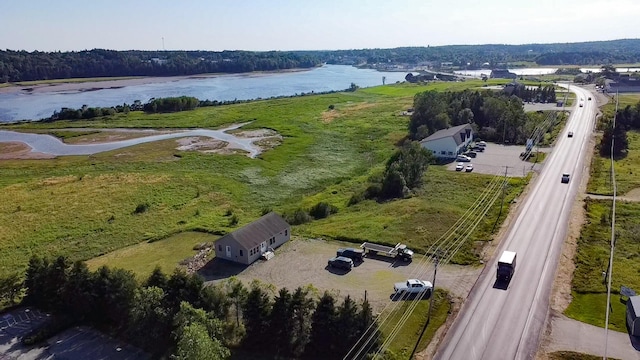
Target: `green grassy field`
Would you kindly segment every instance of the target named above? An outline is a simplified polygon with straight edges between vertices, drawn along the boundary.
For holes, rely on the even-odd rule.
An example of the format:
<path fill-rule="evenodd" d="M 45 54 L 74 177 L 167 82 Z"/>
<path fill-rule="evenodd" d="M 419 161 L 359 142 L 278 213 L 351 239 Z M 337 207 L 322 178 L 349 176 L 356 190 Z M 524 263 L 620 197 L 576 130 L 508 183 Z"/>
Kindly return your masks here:
<path fill-rule="evenodd" d="M 155 267 L 159 267 L 167 274 L 171 274 L 174 270 L 179 262 L 192 256 L 198 252 L 194 248 L 194 246 L 204 243 L 216 241 L 219 236 L 211 234 L 198 232 L 183 232 L 158 241 L 141 243 L 126 247 L 95 258 L 91 259 L 86 262 L 89 269 L 93 271 L 104 265 L 114 268 L 121 268 L 132 271 L 136 275 L 139 280 L 144 280 L 153 271 Z"/>
<path fill-rule="evenodd" d="M 233 123 L 253 121 L 247 128 L 270 128 L 283 136 L 283 144 L 253 159 L 240 155 L 221 155 L 178 151 L 174 140 L 155 142 L 90 156 L 70 156 L 47 160 L 0 160 L 0 236 L 0 275 L 22 270 L 31 255 L 66 255 L 72 260 L 86 260 L 132 245 L 191 231 L 218 233 L 228 232 L 257 218 L 266 207 L 279 212 L 310 207 L 320 201 L 328 201 L 339 208 L 339 214 L 295 228 L 294 233 L 312 236 L 325 236 L 340 239 L 367 239 L 390 243 L 402 241 L 422 250 L 456 221 L 483 190 L 490 177 L 479 174 L 461 177 L 438 166 L 431 166 L 425 176 L 425 189 L 412 198 L 379 204 L 369 201 L 347 208 L 346 203 L 353 194 L 362 191 L 368 178 L 382 171 L 384 163 L 407 132 L 408 117 L 399 114 L 412 104 L 414 93 L 430 89 L 477 87 L 482 81 L 463 83 L 435 83 L 425 86 L 397 85 L 365 89 L 354 92 L 260 101 L 221 107 L 208 107 L 189 112 L 150 115 L 136 112 L 88 121 L 14 124 L 2 127 L 27 131 L 51 132 L 65 138 L 75 138 L 76 134 L 61 127 L 216 128 Z M 471 240 L 488 240 L 498 209 L 497 203 Z M 456 260 L 462 264 L 477 261 L 470 242 Z M 523 180 L 512 180 L 507 200 L 516 196 L 524 184 Z M 239 224 L 230 227 L 229 210 L 239 218 Z M 147 207 L 145 212 L 135 213 L 138 206 Z"/>
<path fill-rule="evenodd" d="M 636 131 L 628 131 L 627 134 L 629 150 L 626 157 L 614 161 L 615 172 L 617 188 L 617 195 L 621 196 L 630 191 L 640 187 L 640 176 L 638 176 L 638 164 L 640 164 L 640 132 Z M 590 171 L 591 173 L 590 181 L 587 188 L 587 192 L 593 194 L 612 195 L 613 191 L 610 172 L 611 163 L 609 158 L 601 157 L 597 151 L 592 158 Z M 596 144 L 600 143 L 601 136 L 596 136 Z"/>
<path fill-rule="evenodd" d="M 606 290 L 602 273 L 607 269 L 610 245 L 610 222 L 611 200 L 594 200 L 586 200 L 587 222 L 578 241 L 578 248 L 575 260 L 576 266 L 572 285 L 573 293 L 573 300 L 566 312 L 568 316 L 590 324 L 603 327 L 605 322 Z M 617 203 L 616 208 L 616 247 L 614 257 L 612 285 L 612 312 L 610 316 L 610 327 L 615 330 L 626 332 L 623 305 L 618 294 L 621 285 L 640 291 L 640 279 L 637 275 L 640 271 L 638 240 L 640 233 L 640 227 L 637 220 L 640 216 L 640 204 L 634 203 Z"/>

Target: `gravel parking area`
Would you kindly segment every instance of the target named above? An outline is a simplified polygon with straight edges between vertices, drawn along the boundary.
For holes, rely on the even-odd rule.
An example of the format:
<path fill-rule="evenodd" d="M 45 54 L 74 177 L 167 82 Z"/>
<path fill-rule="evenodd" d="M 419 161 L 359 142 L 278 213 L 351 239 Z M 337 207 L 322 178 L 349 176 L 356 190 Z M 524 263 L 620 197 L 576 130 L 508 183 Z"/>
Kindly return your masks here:
<path fill-rule="evenodd" d="M 473 172 L 493 175 L 497 174 L 504 175 L 506 166 L 507 175 L 511 177 L 524 177 L 531 171 L 540 171 L 542 164 L 536 164 L 521 160 L 519 155 L 525 151 L 525 147 L 521 145 L 501 145 L 488 142 L 484 152 L 476 152 L 476 158 L 472 158 L 471 162 L 462 163 L 465 165 L 473 164 Z M 455 161 L 447 166 L 450 171 L 455 171 L 455 166 L 459 162 Z M 547 152 L 551 149 L 541 148 L 540 152 Z"/>
<path fill-rule="evenodd" d="M 364 261 L 347 273 L 327 267 L 327 260 L 336 255 L 336 250 L 340 247 L 353 247 L 357 244 L 350 244 L 320 240 L 293 239 L 276 250 L 276 256 L 268 261 L 259 261 L 247 267 L 234 264 L 224 260 L 214 260 L 199 272 L 211 283 L 216 283 L 234 275 L 248 285 L 254 279 L 273 285 L 278 289 L 285 287 L 291 290 L 301 286 L 312 285 L 321 293 L 325 291 L 333 291 L 340 296 L 350 295 L 356 302 L 364 299 L 365 293 L 374 310 L 380 311 L 392 301 L 393 283 L 404 281 L 408 278 L 418 278 L 431 281 L 433 276 L 433 264 L 425 264 L 424 257 L 417 255 L 412 262 L 406 263 L 381 256 L 371 257 L 367 256 Z M 455 296 L 465 298 L 478 277 L 482 268 L 466 266 L 447 265 L 439 267 L 436 286 L 445 288 Z"/>

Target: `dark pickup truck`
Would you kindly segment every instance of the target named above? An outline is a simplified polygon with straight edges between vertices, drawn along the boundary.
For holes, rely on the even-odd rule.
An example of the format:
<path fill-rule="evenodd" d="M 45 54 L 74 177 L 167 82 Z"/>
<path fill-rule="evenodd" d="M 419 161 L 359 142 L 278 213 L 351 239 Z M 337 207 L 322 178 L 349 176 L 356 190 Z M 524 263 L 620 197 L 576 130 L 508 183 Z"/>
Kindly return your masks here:
<path fill-rule="evenodd" d="M 364 261 L 364 257 L 365 253 L 364 250 L 351 248 L 341 248 L 337 250 L 337 256 L 340 256 L 352 259 L 355 263 L 356 261 L 360 262 Z"/>

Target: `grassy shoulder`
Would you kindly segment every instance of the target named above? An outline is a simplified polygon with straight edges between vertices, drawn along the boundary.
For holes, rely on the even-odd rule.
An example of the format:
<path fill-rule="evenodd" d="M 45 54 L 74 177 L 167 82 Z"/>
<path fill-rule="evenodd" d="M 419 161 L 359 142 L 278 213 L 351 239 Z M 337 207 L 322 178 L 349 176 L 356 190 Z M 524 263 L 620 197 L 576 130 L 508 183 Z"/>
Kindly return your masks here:
<path fill-rule="evenodd" d="M 573 301 L 565 312 L 566 316 L 597 326 L 604 327 L 606 312 L 606 289 L 603 276 L 603 272 L 607 270 L 610 247 L 610 221 L 611 201 L 587 199 L 585 203 L 587 214 L 587 221 L 578 241 L 578 248 L 575 259 L 576 268 L 572 285 Z M 640 204 L 634 203 L 617 203 L 616 208 L 616 247 L 614 256 L 612 286 L 612 311 L 610 315 L 610 327 L 615 330 L 625 332 L 625 309 L 618 294 L 619 289 L 623 285 L 640 291 L 640 279 L 637 275 L 640 271 L 638 241 L 640 229 L 636 221 L 640 216 Z"/>
<path fill-rule="evenodd" d="M 621 196 L 636 188 L 640 188 L 640 172 L 637 165 L 640 164 L 640 132 L 636 131 L 627 131 L 628 145 L 628 152 L 627 156 L 621 159 L 614 160 L 614 164 L 617 188 L 617 195 Z M 610 171 L 611 162 L 609 158 L 600 156 L 597 149 L 591 161 L 590 180 L 587 189 L 588 193 L 604 195 L 613 195 Z M 596 137 L 596 144 L 600 144 L 601 134 Z"/>
<path fill-rule="evenodd" d="M 421 338 L 420 337 L 427 319 L 427 315 L 429 310 L 430 300 L 426 299 L 417 301 L 417 304 L 412 301 L 405 301 L 389 315 L 388 320 L 381 328 L 382 333 L 386 338 L 390 335 L 405 313 L 415 306 L 411 314 L 395 336 L 388 349 L 396 358 L 401 359 L 408 358 L 415 346 L 417 352 L 424 350 L 428 345 L 432 339 L 435 333 L 445 322 L 451 309 L 451 304 L 447 292 L 437 288 L 434 294 L 433 303 L 434 307 L 431 312 L 431 319 Z M 385 318 L 388 314 L 382 314 L 381 318 Z"/>
<path fill-rule="evenodd" d="M 599 360 L 603 357 L 598 356 L 580 353 L 569 351 L 557 351 L 559 352 L 548 353 L 548 360 Z M 616 359 L 608 357 L 608 359 L 614 360 Z"/>

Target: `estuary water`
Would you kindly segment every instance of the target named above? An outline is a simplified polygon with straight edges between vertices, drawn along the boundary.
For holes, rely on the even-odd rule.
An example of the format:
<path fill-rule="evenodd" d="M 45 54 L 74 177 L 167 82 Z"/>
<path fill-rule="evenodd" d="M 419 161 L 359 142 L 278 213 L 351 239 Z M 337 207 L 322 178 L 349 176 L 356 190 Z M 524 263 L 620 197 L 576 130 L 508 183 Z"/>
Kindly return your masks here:
<path fill-rule="evenodd" d="M 344 90 L 354 83 L 361 87 L 369 87 L 383 84 L 383 77 L 387 85 L 404 79 L 406 72 L 384 72 L 341 65 L 325 65 L 311 70 L 276 73 L 255 73 L 193 77 L 169 78 L 164 81 L 113 88 L 95 89 L 102 85 L 98 82 L 87 85 L 88 89 L 68 91 L 56 91 L 54 86 L 51 91 L 19 91 L 0 93 L 0 122 L 12 122 L 22 120 L 36 120 L 48 117 L 63 107 L 79 108 L 85 105 L 92 107 L 110 107 L 139 100 L 144 103 L 153 98 L 180 96 L 193 96 L 203 100 L 243 100 L 281 96 L 287 96 L 304 93 Z"/>

